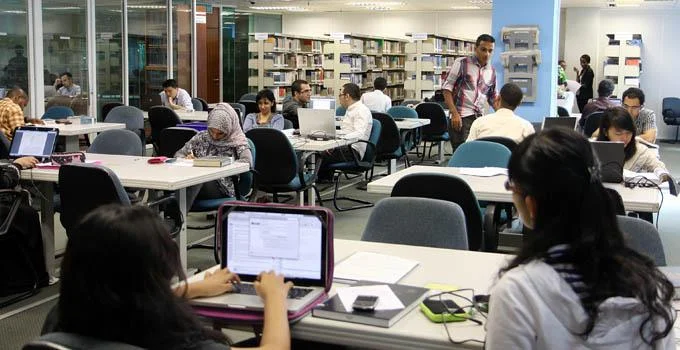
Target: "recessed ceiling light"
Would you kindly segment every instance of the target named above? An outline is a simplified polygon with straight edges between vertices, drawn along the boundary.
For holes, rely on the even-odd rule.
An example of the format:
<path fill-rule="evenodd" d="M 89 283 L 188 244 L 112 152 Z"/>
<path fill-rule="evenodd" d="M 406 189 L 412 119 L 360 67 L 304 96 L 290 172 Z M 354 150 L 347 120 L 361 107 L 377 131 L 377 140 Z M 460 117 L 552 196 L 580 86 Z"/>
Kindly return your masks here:
<path fill-rule="evenodd" d="M 21 10 L 3 10 L 2 13 L 15 14 L 25 14 L 28 12 Z"/>

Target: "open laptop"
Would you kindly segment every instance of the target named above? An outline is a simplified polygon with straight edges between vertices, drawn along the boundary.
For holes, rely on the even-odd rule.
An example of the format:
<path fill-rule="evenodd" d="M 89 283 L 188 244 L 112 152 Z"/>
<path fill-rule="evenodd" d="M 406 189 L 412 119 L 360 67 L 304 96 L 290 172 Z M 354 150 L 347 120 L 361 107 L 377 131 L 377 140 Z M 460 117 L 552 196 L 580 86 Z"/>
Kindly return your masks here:
<path fill-rule="evenodd" d="M 58 128 L 39 127 L 31 126 L 22 126 L 15 129 L 10 146 L 9 155 L 9 159 L 16 159 L 21 157 L 32 156 L 38 159 L 41 163 L 49 160 L 54 151 L 59 132 Z"/>
<path fill-rule="evenodd" d="M 620 142 L 600 141 L 592 141 L 591 144 L 595 155 L 600 162 L 601 172 L 601 178 L 602 182 L 619 183 L 623 182 L 624 147 L 624 143 Z"/>
<path fill-rule="evenodd" d="M 288 312 L 295 313 L 317 299 L 324 289 L 327 278 L 327 253 L 325 249 L 327 242 L 327 229 L 323 220 L 313 212 L 294 208 L 274 206 L 270 207 L 235 207 L 226 214 L 222 227 L 222 267 L 228 266 L 231 271 L 238 274 L 242 282 L 238 285 L 235 292 L 213 297 L 196 299 L 189 301 L 195 305 L 240 309 L 263 310 L 264 305 L 261 299 L 255 292 L 253 282 L 262 271 L 275 271 L 284 275 L 287 280 L 293 281 L 295 286 L 288 295 Z"/>
<path fill-rule="evenodd" d="M 334 111 L 335 111 L 336 107 L 336 102 L 335 98 L 321 97 L 312 97 L 310 100 L 309 104 L 310 108 L 315 109 L 330 109 Z"/>
<path fill-rule="evenodd" d="M 542 130 L 558 127 L 564 127 L 574 131 L 576 125 L 577 119 L 576 117 L 545 117 L 543 123 Z"/>
<path fill-rule="evenodd" d="M 335 113 L 335 109 L 316 109 L 298 108 L 298 116 L 300 132 L 301 136 L 315 139 L 324 140 L 332 139 L 336 138 Z"/>

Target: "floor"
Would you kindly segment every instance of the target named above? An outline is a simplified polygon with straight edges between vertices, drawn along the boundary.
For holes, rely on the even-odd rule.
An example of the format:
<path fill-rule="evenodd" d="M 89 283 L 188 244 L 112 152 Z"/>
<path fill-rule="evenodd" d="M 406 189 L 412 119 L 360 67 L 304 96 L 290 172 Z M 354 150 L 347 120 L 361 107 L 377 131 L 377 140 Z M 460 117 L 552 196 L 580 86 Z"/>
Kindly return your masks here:
<path fill-rule="evenodd" d="M 20 349 L 23 344 L 39 336 L 43 321 L 47 313 L 57 302 L 59 283 L 42 289 L 40 293 L 20 303 L 15 304 L 0 310 L 0 349 Z M 665 189 L 664 199 L 658 223 L 661 236 L 665 249 L 668 265 L 680 265 L 680 236 L 677 230 L 680 224 L 680 199 L 670 196 Z M 370 213 L 370 209 L 361 209 L 347 212 L 336 213 L 335 220 L 335 238 L 350 239 L 359 239 L 362 233 Z M 661 143 L 660 153 L 662 158 L 676 179 L 680 181 L 680 144 L 674 145 Z M 189 251 L 188 258 L 189 266 L 202 269 L 215 265 L 211 250 L 195 249 Z M 352 180 L 342 179 L 343 194 L 352 197 L 376 201 L 386 196 L 371 194 L 355 188 L 358 179 Z M 189 230 L 188 242 L 195 242 L 207 237 L 211 234 L 210 230 Z M 203 215 L 192 215 L 188 218 L 190 223 L 199 224 L 206 221 Z M 321 185 L 320 189 L 324 197 L 332 196 L 332 189 L 325 185 Z M 324 206 L 331 208 L 332 204 L 329 200 Z M 378 172 L 385 171 L 385 167 L 378 167 Z M 433 163 L 425 161 L 425 166 Z M 404 167 L 402 162 L 399 167 Z M 411 159 L 416 160 L 414 155 Z"/>

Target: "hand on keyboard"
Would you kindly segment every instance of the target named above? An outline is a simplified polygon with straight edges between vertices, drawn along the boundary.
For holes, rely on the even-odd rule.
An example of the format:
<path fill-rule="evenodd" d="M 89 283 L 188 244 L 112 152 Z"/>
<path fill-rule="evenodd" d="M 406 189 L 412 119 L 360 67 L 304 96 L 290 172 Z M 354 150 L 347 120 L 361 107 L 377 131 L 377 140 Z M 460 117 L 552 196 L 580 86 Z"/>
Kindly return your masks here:
<path fill-rule="evenodd" d="M 260 297 L 265 300 L 270 297 L 286 299 L 289 291 L 293 286 L 292 281 L 284 282 L 284 276 L 271 271 L 269 272 L 264 272 L 260 274 L 254 284 L 255 289 Z"/>

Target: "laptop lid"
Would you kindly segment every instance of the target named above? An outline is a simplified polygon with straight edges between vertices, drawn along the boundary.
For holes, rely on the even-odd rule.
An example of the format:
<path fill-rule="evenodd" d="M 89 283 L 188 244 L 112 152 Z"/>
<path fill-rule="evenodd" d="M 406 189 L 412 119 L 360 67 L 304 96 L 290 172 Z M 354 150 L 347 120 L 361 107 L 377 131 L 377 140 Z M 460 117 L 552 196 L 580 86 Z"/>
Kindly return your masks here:
<path fill-rule="evenodd" d="M 242 281 L 253 282 L 261 272 L 273 270 L 284 275 L 287 280 L 291 280 L 297 286 L 325 286 L 327 275 L 327 254 L 326 250 L 327 228 L 323 219 L 318 213 L 287 207 L 270 206 L 254 207 L 237 206 L 229 209 L 222 219 L 222 267 L 228 266 L 230 270 L 238 274 Z"/>
<path fill-rule="evenodd" d="M 542 129 L 543 130 L 558 127 L 564 127 L 574 131 L 576 125 L 577 119 L 576 117 L 546 117 L 543 122 Z"/>
<path fill-rule="evenodd" d="M 32 156 L 37 158 L 41 161 L 45 161 L 49 159 L 54 151 L 59 132 L 59 128 L 53 128 L 26 126 L 15 128 L 12 140 L 10 145 L 9 158 L 14 159 L 27 156 Z"/>
<path fill-rule="evenodd" d="M 600 162 L 601 174 L 601 178 L 602 182 L 620 183 L 623 181 L 624 147 L 624 143 L 620 142 L 600 141 L 592 141 L 591 144 L 595 155 Z"/>
<path fill-rule="evenodd" d="M 335 109 L 316 109 L 298 108 L 298 117 L 301 136 L 310 136 L 324 138 L 334 138 L 336 134 L 335 119 Z"/>
<path fill-rule="evenodd" d="M 336 107 L 336 101 L 334 98 L 322 97 L 312 97 L 310 100 L 310 108 L 315 109 L 329 109 L 335 111 Z"/>

